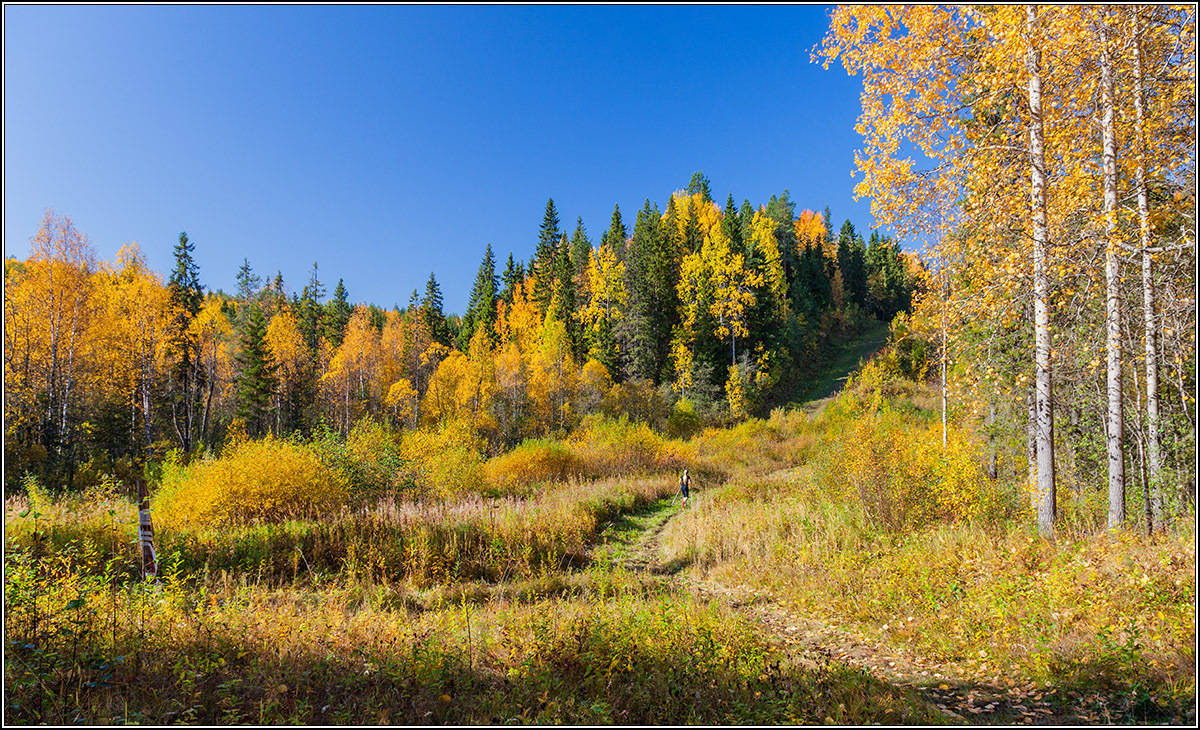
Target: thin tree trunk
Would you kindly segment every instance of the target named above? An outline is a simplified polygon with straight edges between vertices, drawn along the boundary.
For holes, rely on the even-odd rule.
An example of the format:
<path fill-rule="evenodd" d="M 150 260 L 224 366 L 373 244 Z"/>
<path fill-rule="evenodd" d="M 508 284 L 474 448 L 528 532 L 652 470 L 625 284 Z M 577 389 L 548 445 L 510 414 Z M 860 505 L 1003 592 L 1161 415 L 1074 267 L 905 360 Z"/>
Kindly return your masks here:
<path fill-rule="evenodd" d="M 202 418 L 200 425 L 199 438 L 201 445 L 207 440 L 207 436 L 212 400 L 215 388 L 216 376 L 216 366 L 214 362 L 209 371 L 208 386 Z"/>
<path fill-rule="evenodd" d="M 1158 323 L 1155 310 L 1155 294 L 1153 284 L 1153 259 L 1150 251 L 1150 233 L 1148 195 L 1146 180 L 1145 120 L 1140 16 L 1134 7 L 1134 42 L 1133 49 L 1134 71 L 1134 99 L 1138 156 L 1135 177 L 1141 241 L 1143 307 L 1145 338 L 1146 435 L 1146 457 L 1149 483 L 1148 514 L 1150 530 L 1157 531 L 1163 530 L 1160 458 L 1158 379 Z"/>
<path fill-rule="evenodd" d="M 1037 472 L 1037 448 L 1036 431 L 1037 415 L 1035 390 L 1030 390 L 1025 397 L 1028 411 L 1027 436 L 1028 485 L 1030 492 L 1030 503 L 1032 512 L 1037 513 L 1039 502 Z"/>
<path fill-rule="evenodd" d="M 947 354 L 946 350 L 947 340 L 945 317 L 945 299 L 943 299 L 942 324 L 941 331 L 940 376 L 942 451 L 944 452 L 947 446 Z"/>
<path fill-rule="evenodd" d="M 1048 303 L 1049 287 L 1046 265 L 1048 242 L 1046 190 L 1046 166 L 1044 154 L 1040 41 L 1037 37 L 1037 10 L 1032 6 L 1026 6 L 1026 30 L 1029 44 L 1026 62 L 1029 75 L 1028 96 L 1030 111 L 1029 133 L 1031 206 L 1032 210 L 1035 349 L 1036 427 L 1038 497 L 1038 529 L 1043 536 L 1050 537 L 1054 532 L 1056 496 L 1055 484 L 1053 436 L 1053 401 L 1051 371 L 1051 333 Z"/>
<path fill-rule="evenodd" d="M 1123 526 L 1126 517 L 1125 492 L 1124 435 L 1122 379 L 1122 362 L 1120 280 L 1120 263 L 1117 253 L 1117 186 L 1113 64 L 1111 49 L 1111 33 L 1109 29 L 1110 9 L 1106 7 L 1099 11 L 1099 25 L 1101 92 L 1102 165 L 1105 230 L 1106 334 L 1107 423 L 1106 445 L 1108 469 L 1108 528 L 1115 529 Z"/>

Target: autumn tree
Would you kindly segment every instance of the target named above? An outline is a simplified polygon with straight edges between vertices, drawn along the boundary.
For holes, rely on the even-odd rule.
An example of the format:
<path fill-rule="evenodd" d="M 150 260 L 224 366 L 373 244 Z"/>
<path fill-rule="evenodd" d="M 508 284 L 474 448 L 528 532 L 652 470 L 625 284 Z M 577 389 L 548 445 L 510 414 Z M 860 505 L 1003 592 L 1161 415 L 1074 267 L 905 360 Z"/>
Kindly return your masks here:
<path fill-rule="evenodd" d="M 579 314 L 587 347 L 588 357 L 597 361 L 610 373 L 616 370 L 619 364 L 619 354 L 615 334 L 617 326 L 623 316 L 626 299 L 625 281 L 626 275 L 624 263 L 618 261 L 609 244 L 590 251 L 585 274 L 585 300 Z"/>
<path fill-rule="evenodd" d="M 32 253 L 5 288 L 5 432 L 38 446 L 44 455 L 52 456 L 53 467 L 71 469 L 79 413 L 80 383 L 86 381 L 88 339 L 85 335 L 94 318 L 96 306 L 92 297 L 94 256 L 86 237 L 76 229 L 71 220 L 48 209 L 31 243 Z"/>

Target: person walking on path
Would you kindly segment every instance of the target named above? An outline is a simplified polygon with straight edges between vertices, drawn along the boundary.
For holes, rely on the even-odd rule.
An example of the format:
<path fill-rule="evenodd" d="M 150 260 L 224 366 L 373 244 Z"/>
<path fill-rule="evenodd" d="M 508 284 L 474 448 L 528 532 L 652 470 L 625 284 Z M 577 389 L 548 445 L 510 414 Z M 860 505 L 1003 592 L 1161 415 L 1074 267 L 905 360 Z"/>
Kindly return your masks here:
<path fill-rule="evenodd" d="M 690 485 L 690 480 L 687 469 L 685 469 L 682 474 L 680 480 L 680 493 L 682 496 L 682 504 L 685 508 L 688 504 Z"/>

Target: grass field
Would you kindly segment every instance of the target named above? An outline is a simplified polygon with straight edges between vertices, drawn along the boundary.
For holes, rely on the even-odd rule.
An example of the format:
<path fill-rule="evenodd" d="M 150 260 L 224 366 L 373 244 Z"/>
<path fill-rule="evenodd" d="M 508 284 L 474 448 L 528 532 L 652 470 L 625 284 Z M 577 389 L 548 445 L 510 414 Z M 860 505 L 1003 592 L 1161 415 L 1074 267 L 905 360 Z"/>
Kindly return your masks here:
<path fill-rule="evenodd" d="M 560 442 L 541 441 L 504 456 L 505 488 L 453 489 L 410 497 L 380 495 L 330 514 L 206 526 L 165 519 L 157 539 L 163 570 L 157 584 L 136 581 L 133 505 L 113 491 L 52 500 L 36 491 L 5 502 L 6 720 L 29 723 L 696 723 L 1189 722 L 1194 719 L 1195 570 L 1194 514 L 1182 516 L 1168 535 L 1067 533 L 1054 543 L 1040 540 L 1003 485 L 967 491 L 961 476 L 975 474 L 966 440 L 961 463 L 922 451 L 930 415 L 912 404 L 932 396 L 918 385 L 906 384 L 880 413 L 858 383 L 811 416 L 797 410 L 674 441 L 618 425 L 599 425 Z M 681 463 L 697 473 L 693 503 L 684 510 L 673 497 Z M 841 365 L 874 348 L 876 340 L 866 335 L 845 352 Z M 902 472 L 880 456 L 908 448 Z"/>

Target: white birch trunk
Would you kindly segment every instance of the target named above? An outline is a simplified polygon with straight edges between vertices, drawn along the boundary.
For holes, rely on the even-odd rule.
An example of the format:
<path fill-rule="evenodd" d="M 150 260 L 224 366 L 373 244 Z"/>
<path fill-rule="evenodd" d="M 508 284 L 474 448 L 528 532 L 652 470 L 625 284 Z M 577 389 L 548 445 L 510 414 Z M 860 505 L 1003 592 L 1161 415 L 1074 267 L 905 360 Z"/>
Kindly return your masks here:
<path fill-rule="evenodd" d="M 1041 534 L 1047 537 L 1053 536 L 1056 504 L 1053 437 L 1053 401 L 1051 371 L 1051 334 L 1048 304 L 1049 286 L 1046 264 L 1048 243 L 1045 160 L 1043 130 L 1040 40 L 1036 37 L 1037 9 L 1026 5 L 1026 29 L 1029 44 L 1026 61 L 1028 73 L 1028 98 L 1030 111 L 1029 134 L 1031 205 L 1032 211 L 1036 413 L 1035 435 L 1037 456 L 1038 504 L 1038 527 Z"/>
<path fill-rule="evenodd" d="M 1107 416 L 1106 441 L 1108 472 L 1108 528 L 1115 529 L 1123 526 L 1126 516 L 1125 493 L 1124 436 L 1122 379 L 1122 357 L 1120 297 L 1120 263 L 1117 253 L 1117 186 L 1113 64 L 1111 51 L 1110 10 L 1104 7 L 1098 14 L 1100 55 L 1103 199 L 1105 224 L 1106 342 Z"/>
<path fill-rule="evenodd" d="M 1145 347 L 1146 428 L 1146 457 L 1149 485 L 1148 520 L 1151 531 L 1159 531 L 1163 529 L 1160 471 L 1160 457 L 1158 379 L 1158 350 L 1157 346 L 1158 324 L 1155 309 L 1155 294 L 1153 284 L 1153 259 L 1149 250 L 1151 242 L 1148 196 L 1146 181 L 1146 154 L 1144 132 L 1145 122 L 1143 67 L 1140 18 L 1135 7 L 1133 56 L 1134 64 L 1134 99 L 1138 152 L 1135 176 L 1141 245 L 1143 304 Z"/>

